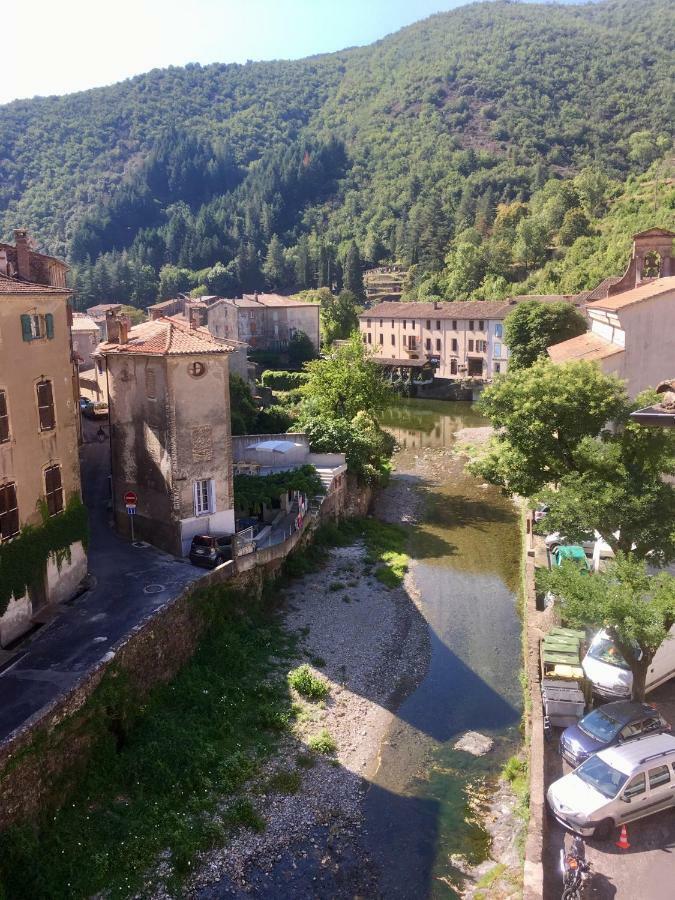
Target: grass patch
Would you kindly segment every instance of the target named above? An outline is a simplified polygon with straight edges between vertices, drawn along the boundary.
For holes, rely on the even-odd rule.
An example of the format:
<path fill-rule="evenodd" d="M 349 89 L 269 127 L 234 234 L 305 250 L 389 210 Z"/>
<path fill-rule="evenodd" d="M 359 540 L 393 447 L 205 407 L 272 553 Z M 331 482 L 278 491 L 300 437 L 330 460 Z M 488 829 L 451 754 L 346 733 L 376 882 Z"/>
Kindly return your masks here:
<path fill-rule="evenodd" d="M 342 522 L 338 525 L 327 525 L 322 527 L 320 539 L 321 546 L 347 546 L 360 539 L 364 541 L 368 552 L 364 574 L 369 575 L 373 569 L 377 579 L 390 588 L 398 587 L 402 582 L 408 568 L 409 557 L 407 553 L 408 531 L 400 526 L 383 522 L 373 518 L 361 517 Z"/>
<path fill-rule="evenodd" d="M 344 589 L 345 585 L 342 581 L 335 581 L 329 584 L 329 591 L 334 592 L 340 591 L 340 590 Z"/>
<path fill-rule="evenodd" d="M 326 661 L 323 657 L 317 656 L 310 657 L 310 661 L 313 666 L 317 668 L 322 668 L 326 666 Z"/>
<path fill-rule="evenodd" d="M 307 743 L 309 748 L 314 752 L 328 755 L 334 753 L 337 749 L 337 744 L 326 728 L 319 733 L 309 738 Z"/>
<path fill-rule="evenodd" d="M 316 764 L 316 760 L 311 754 L 299 753 L 296 757 L 296 762 L 297 766 L 303 769 L 308 769 L 313 768 Z"/>
<path fill-rule="evenodd" d="M 307 698 L 313 700 L 320 700 L 325 698 L 329 693 L 329 686 L 325 680 L 314 675 L 308 665 L 304 664 L 290 671 L 288 677 L 288 682 L 298 693 Z"/>
<path fill-rule="evenodd" d="M 189 873 L 198 852 L 223 843 L 234 828 L 245 827 L 260 831 L 265 824 L 248 801 L 237 795 L 244 783 L 254 776 L 278 743 L 278 732 L 291 720 L 291 698 L 287 683 L 279 671 L 278 660 L 290 656 L 291 641 L 261 607 L 242 602 L 224 587 L 216 587 L 200 593 L 194 600 L 201 605 L 208 624 L 198 650 L 171 683 L 157 686 L 142 700 L 130 688 L 123 675 L 110 670 L 77 719 L 82 732 L 92 731 L 95 741 L 91 758 L 64 806 L 30 826 L 14 826 L 0 835 L 0 896 L 16 900 L 88 897 L 103 892 L 112 898 L 151 892 L 145 880 L 166 850 L 169 864 L 169 892 L 180 893 L 181 880 Z M 232 798 L 225 813 L 218 809 L 223 799 Z"/>
<path fill-rule="evenodd" d="M 488 889 L 492 888 L 507 870 L 507 866 L 502 863 L 497 864 L 480 878 L 476 885 L 476 889 Z"/>
<path fill-rule="evenodd" d="M 268 779 L 267 785 L 267 789 L 274 792 L 294 795 L 298 793 L 300 789 L 302 781 L 300 774 L 298 772 L 287 770 L 283 770 L 275 773 Z"/>

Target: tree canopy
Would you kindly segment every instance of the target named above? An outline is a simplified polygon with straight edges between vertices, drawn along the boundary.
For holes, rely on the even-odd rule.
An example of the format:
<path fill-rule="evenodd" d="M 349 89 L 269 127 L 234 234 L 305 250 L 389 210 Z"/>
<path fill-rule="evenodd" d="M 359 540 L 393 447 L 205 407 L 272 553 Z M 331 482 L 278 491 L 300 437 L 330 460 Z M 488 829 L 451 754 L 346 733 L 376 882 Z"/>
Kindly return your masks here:
<path fill-rule="evenodd" d="M 588 326 L 583 315 L 567 302 L 544 303 L 533 300 L 519 303 L 506 318 L 504 324 L 504 340 L 509 349 L 509 368 L 527 368 L 546 353 L 547 347 L 585 333 Z"/>

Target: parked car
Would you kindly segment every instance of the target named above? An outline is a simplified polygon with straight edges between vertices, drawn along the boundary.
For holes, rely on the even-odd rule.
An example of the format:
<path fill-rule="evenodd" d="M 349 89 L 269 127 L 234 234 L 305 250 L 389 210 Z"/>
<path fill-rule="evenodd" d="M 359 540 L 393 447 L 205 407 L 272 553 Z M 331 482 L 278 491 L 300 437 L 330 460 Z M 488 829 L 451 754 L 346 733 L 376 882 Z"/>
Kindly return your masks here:
<path fill-rule="evenodd" d="M 610 699 L 631 698 L 633 677 L 629 666 L 609 635 L 605 630 L 601 630 L 594 637 L 582 662 L 582 667 L 586 676 L 591 683 L 594 695 Z M 647 674 L 646 683 L 646 692 L 650 691 L 672 678 L 675 674 L 675 626 L 672 627 L 668 637 L 657 650 Z"/>
<path fill-rule="evenodd" d="M 669 734 L 657 734 L 604 750 L 592 755 L 572 772 L 553 782 L 547 792 L 547 802 L 554 817 L 566 828 L 585 837 L 607 838 L 616 827 L 650 815 L 675 805 L 675 737 Z"/>
<path fill-rule="evenodd" d="M 599 544 L 600 558 L 610 558 L 614 556 L 613 550 L 598 531 L 593 531 L 582 535 L 580 540 L 576 541 L 574 545 L 580 545 L 587 554 L 593 554 L 596 542 Z M 554 532 L 545 536 L 544 540 L 547 548 L 552 552 L 558 547 L 568 543 L 567 539 L 559 532 Z"/>
<path fill-rule="evenodd" d="M 209 568 L 213 568 L 232 558 L 232 535 L 196 535 L 192 540 L 189 556 L 191 562 L 195 565 Z"/>
<path fill-rule="evenodd" d="M 81 412 L 85 412 L 89 407 L 93 406 L 93 402 L 90 398 L 84 397 L 79 397 L 79 407 Z"/>
<path fill-rule="evenodd" d="M 654 706 L 644 703 L 628 701 L 617 701 L 598 707 L 584 716 L 575 724 L 569 726 L 562 733 L 559 746 L 561 754 L 567 762 L 576 767 L 588 758 L 592 753 L 648 735 L 671 731 L 671 727 Z"/>
<path fill-rule="evenodd" d="M 547 504 L 540 503 L 534 511 L 533 516 L 534 522 L 537 523 L 544 519 L 548 513 L 550 508 Z"/>
<path fill-rule="evenodd" d="M 99 418 L 108 418 L 109 408 L 107 403 L 103 401 L 99 401 L 95 403 L 90 403 L 87 407 L 83 409 L 83 414 L 88 418 L 96 419 Z"/>

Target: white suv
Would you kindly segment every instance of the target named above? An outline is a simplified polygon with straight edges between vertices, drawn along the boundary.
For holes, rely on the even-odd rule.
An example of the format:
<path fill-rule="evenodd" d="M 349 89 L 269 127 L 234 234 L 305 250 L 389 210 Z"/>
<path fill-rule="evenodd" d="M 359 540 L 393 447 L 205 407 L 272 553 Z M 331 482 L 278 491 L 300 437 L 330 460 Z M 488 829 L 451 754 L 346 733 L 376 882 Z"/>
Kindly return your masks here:
<path fill-rule="evenodd" d="M 555 781 L 548 789 L 547 800 L 553 815 L 565 827 L 586 837 L 607 838 L 615 827 L 650 815 L 675 805 L 675 737 L 668 734 L 660 734 L 635 740 L 623 746 L 616 746 L 592 755 L 571 773 Z"/>

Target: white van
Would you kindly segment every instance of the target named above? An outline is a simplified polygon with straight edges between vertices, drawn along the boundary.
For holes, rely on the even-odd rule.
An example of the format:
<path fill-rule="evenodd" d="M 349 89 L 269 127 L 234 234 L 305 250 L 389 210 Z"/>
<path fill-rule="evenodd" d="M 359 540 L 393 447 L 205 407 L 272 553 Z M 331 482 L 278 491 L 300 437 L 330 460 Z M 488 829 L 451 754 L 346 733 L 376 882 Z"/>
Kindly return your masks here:
<path fill-rule="evenodd" d="M 607 699 L 616 699 L 631 698 L 633 677 L 631 670 L 618 649 L 605 630 L 601 630 L 594 637 L 582 663 L 584 673 L 592 685 L 594 694 Z M 664 683 L 675 675 L 675 626 L 672 627 L 668 638 L 663 643 L 655 655 L 647 674 L 646 691 L 650 691 Z"/>
<path fill-rule="evenodd" d="M 555 781 L 547 791 L 548 805 L 555 818 L 565 827 L 586 837 L 607 838 L 615 827 L 656 813 L 675 805 L 675 738 L 667 733 L 634 740 L 626 744 L 609 748 L 592 755 L 572 772 Z"/>

